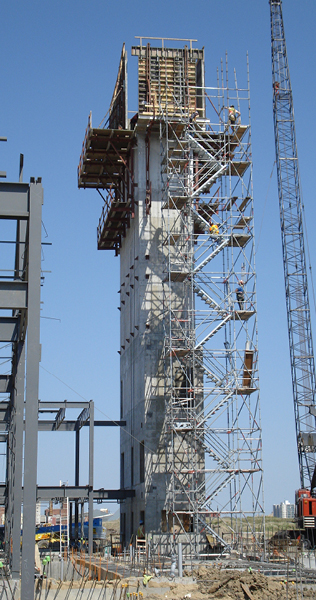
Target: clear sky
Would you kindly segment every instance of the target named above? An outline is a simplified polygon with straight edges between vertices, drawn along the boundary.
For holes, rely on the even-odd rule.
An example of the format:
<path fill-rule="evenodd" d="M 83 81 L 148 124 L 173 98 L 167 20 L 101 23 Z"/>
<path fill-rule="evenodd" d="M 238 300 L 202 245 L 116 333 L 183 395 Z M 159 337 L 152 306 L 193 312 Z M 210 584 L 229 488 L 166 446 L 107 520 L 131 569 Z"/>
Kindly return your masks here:
<path fill-rule="evenodd" d="M 101 210 L 101 200 L 96 191 L 78 190 L 76 172 L 89 111 L 92 110 L 93 125 L 97 127 L 108 109 L 116 78 L 122 43 L 126 43 L 129 59 L 129 110 L 137 110 L 137 59 L 129 55 L 136 35 L 187 38 L 196 38 L 198 47 L 205 47 L 206 86 L 216 85 L 216 69 L 227 50 L 230 68 L 245 76 L 247 51 L 249 52 L 252 116 L 255 223 L 257 254 L 259 348 L 266 513 L 271 512 L 273 503 L 294 499 L 294 491 L 299 485 L 285 302 L 276 177 L 274 162 L 269 7 L 268 0 L 201 0 L 197 3 L 177 0 L 144 1 L 72 0 L 3 0 L 1 11 L 1 36 L 0 135 L 7 136 L 8 142 L 0 146 L 0 170 L 6 170 L 9 182 L 18 179 L 19 153 L 25 154 L 24 180 L 41 175 L 44 187 L 43 240 L 53 244 L 43 248 L 43 271 L 47 271 L 42 292 L 40 400 L 62 400 L 95 399 L 96 419 L 119 419 L 119 313 L 118 309 L 119 261 L 112 253 L 97 251 L 96 230 Z M 316 238 L 314 228 L 316 214 L 314 185 L 315 159 L 315 38 L 316 4 L 311 0 L 283 0 L 283 11 L 294 100 L 300 169 L 306 214 L 311 262 L 315 269 Z M 39 485 L 59 484 L 60 479 L 74 484 L 74 437 L 70 434 L 39 434 Z M 119 488 L 119 430 L 96 430 L 95 487 Z M 82 484 L 86 483 L 86 458 L 87 440 L 85 431 L 82 436 Z M 315 309 L 310 288 L 312 318 L 315 323 Z"/>

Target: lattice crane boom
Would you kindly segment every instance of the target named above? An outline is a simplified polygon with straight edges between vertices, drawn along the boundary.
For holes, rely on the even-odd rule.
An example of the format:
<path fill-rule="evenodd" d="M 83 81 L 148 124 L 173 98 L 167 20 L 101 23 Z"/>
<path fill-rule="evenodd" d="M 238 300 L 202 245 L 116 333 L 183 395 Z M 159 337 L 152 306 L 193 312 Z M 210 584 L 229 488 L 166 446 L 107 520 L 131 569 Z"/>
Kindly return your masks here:
<path fill-rule="evenodd" d="M 285 39 L 282 11 L 282 0 L 270 0 L 273 97 L 273 110 L 279 202 L 287 314 L 295 420 L 301 485 L 302 488 L 310 487 L 315 467 L 316 452 L 315 441 L 315 417 L 310 413 L 315 411 L 315 368 L 312 337 L 306 263 L 305 255 L 302 208 L 293 101 Z"/>

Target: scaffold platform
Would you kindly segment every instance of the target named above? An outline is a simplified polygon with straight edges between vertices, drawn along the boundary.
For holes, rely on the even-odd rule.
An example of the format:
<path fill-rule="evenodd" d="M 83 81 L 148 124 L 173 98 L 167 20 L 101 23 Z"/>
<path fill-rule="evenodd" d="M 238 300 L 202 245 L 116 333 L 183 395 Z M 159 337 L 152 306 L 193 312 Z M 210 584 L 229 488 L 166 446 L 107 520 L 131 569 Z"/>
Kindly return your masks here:
<path fill-rule="evenodd" d="M 88 126 L 86 132 L 82 148 L 78 170 L 78 188 L 92 188 L 109 189 L 117 184 L 124 176 L 126 168 L 126 160 L 133 145 L 135 140 L 135 135 L 134 131 L 126 129 L 103 129 L 91 127 L 89 118 Z"/>
<path fill-rule="evenodd" d="M 132 210 L 131 202 L 121 202 L 113 198 L 109 195 L 103 207 L 97 230 L 98 250 L 115 250 L 117 254 L 121 244 L 121 238 L 125 237 L 126 229 L 128 225 Z"/>

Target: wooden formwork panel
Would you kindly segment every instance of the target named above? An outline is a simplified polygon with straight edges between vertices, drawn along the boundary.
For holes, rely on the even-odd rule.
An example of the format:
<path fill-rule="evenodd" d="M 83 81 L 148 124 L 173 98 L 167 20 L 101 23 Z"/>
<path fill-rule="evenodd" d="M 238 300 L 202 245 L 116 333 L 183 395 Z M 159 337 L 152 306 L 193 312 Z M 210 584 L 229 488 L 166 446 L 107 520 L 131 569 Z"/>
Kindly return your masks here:
<path fill-rule="evenodd" d="M 185 109 L 189 114 L 195 110 L 196 106 L 195 96 L 196 76 L 195 70 L 196 66 L 195 61 L 189 60 L 187 64 L 187 71 L 185 76 L 184 71 L 184 59 L 164 58 L 160 58 L 156 64 L 153 74 L 151 74 L 151 63 L 149 59 L 139 57 L 138 69 L 139 89 L 139 112 L 153 113 L 158 114 L 160 107 L 173 113 Z"/>

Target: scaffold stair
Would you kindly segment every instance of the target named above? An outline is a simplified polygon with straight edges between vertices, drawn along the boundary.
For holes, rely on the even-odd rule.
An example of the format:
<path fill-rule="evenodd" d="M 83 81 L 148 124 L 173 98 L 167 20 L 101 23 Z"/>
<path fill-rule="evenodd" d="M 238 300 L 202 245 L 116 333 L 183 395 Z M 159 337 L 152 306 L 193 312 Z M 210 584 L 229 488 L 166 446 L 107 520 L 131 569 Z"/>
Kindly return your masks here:
<path fill-rule="evenodd" d="M 235 477 L 235 473 L 233 472 L 234 473 L 230 473 L 228 477 L 221 483 L 216 487 L 208 497 L 202 506 L 204 506 L 210 503 Z"/>
<path fill-rule="evenodd" d="M 219 314 L 221 310 L 221 309 L 219 304 L 214 300 L 201 288 L 194 282 L 193 285 L 194 290 L 197 295 L 198 296 L 207 304 L 211 307 L 215 309 Z"/>
<path fill-rule="evenodd" d="M 191 197 L 194 198 L 204 193 L 208 192 L 215 181 L 218 177 L 222 175 L 227 168 L 227 165 L 221 165 L 215 161 L 213 162 L 217 164 L 214 164 L 207 172 L 211 173 L 203 183 L 196 188 L 194 188 Z M 214 167 L 219 167 L 214 171 Z"/>
<path fill-rule="evenodd" d="M 201 444 L 204 448 L 207 453 L 223 468 L 221 469 L 231 470 L 233 466 L 230 455 L 229 450 L 226 445 L 223 449 L 223 447 L 215 442 L 212 435 L 212 439 L 205 438 L 203 435 L 203 440 L 201 440 Z M 221 452 L 225 452 L 226 456 L 225 457 L 219 453 L 218 448 L 220 448 Z M 215 451 L 213 447 L 216 444 L 217 446 L 217 451 Z M 216 433 L 215 436 L 216 439 Z"/>
<path fill-rule="evenodd" d="M 218 385 L 221 385 L 221 379 L 216 375 L 209 370 L 203 363 L 199 363 L 198 367 L 204 374 L 204 375 L 214 383 Z"/>
<path fill-rule="evenodd" d="M 200 514 L 198 517 L 199 521 L 203 526 L 204 527 L 204 531 L 208 531 L 216 540 L 222 544 L 224 548 L 230 548 L 230 544 L 229 544 L 208 524 L 200 517 Z"/>
<path fill-rule="evenodd" d="M 189 134 L 190 144 L 191 142 L 191 147 L 193 147 L 196 155 L 200 158 L 207 161 L 207 162 L 212 163 L 218 165 L 220 165 L 219 161 L 217 161 L 215 157 L 204 147 L 198 142 L 196 138 Z"/>
<path fill-rule="evenodd" d="M 212 417 L 215 413 L 219 411 L 222 406 L 226 404 L 229 399 L 232 395 L 233 394 L 228 394 L 230 395 L 226 395 L 213 409 L 208 412 L 208 418 Z"/>
<path fill-rule="evenodd" d="M 224 461 L 207 443 L 201 440 L 200 439 L 200 443 L 202 447 L 209 456 L 213 459 L 224 469 L 230 468 L 228 467 L 230 466 L 226 464 L 228 463 Z"/>
<path fill-rule="evenodd" d="M 232 318 L 231 314 L 227 314 L 227 315 L 211 332 L 205 336 L 205 338 L 195 346 L 195 350 L 199 349 L 202 346 L 210 339 Z"/>
<path fill-rule="evenodd" d="M 195 208 L 191 207 L 191 210 L 194 222 L 198 222 L 205 226 L 205 227 L 208 231 L 209 227 L 209 223 L 205 218 L 201 216 L 197 210 Z"/>
<path fill-rule="evenodd" d="M 208 368 L 204 365 L 199 365 L 199 367 L 204 374 L 206 378 L 213 382 L 216 386 L 213 391 L 217 389 L 219 393 L 223 393 L 227 394 L 231 388 L 229 386 L 225 385 L 225 382 L 227 378 L 227 373 L 224 374 L 221 378 L 216 375 Z M 235 390 L 236 394 L 237 393 L 239 392 Z"/>
<path fill-rule="evenodd" d="M 223 249 L 229 244 L 230 240 L 230 238 L 225 237 L 227 238 L 222 239 L 221 243 L 203 260 L 199 265 L 197 265 L 193 271 L 193 275 L 194 274 L 198 273 L 201 269 L 203 269 L 205 265 L 218 255 L 221 251 Z"/>

